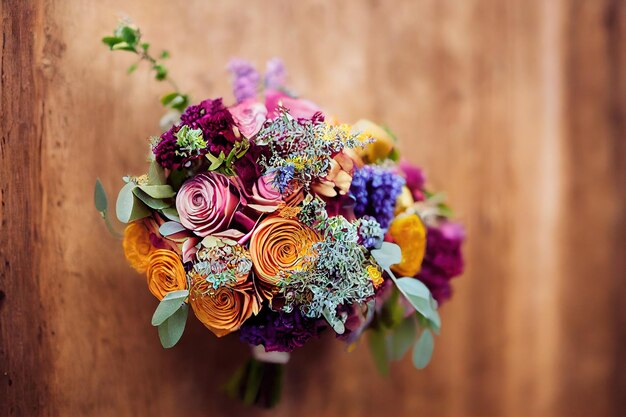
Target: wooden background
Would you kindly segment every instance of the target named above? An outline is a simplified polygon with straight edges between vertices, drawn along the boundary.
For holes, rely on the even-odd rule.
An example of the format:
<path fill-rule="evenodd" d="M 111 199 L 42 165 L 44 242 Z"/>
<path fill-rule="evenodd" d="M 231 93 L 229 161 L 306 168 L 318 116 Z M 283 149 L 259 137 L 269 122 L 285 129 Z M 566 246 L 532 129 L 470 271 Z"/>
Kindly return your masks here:
<path fill-rule="evenodd" d="M 229 415 L 318 416 L 626 416 L 626 113 L 626 5 L 620 0 L 548 0 L 246 1 L 2 0 L 0 220 L 0 416 L 213 416 Z M 244 409 L 221 395 L 218 388 L 247 353 L 234 336 L 218 341 L 194 321 L 178 347 L 164 352 L 149 321 L 156 303 L 143 282 L 124 262 L 120 244 L 109 236 L 92 204 L 93 182 L 98 175 L 110 191 L 120 186 L 120 175 L 143 173 L 148 134 L 156 134 L 161 111 L 158 98 L 165 90 L 142 69 L 129 77 L 125 72 L 133 57 L 107 52 L 98 39 L 109 32 L 120 15 L 132 16 L 153 44 L 173 51 L 172 74 L 197 99 L 230 94 L 225 65 L 229 57 L 242 56 L 261 64 L 273 55 L 285 58 L 294 88 L 348 122 L 365 116 L 393 127 L 408 159 L 427 167 L 431 185 L 445 190 L 468 230 L 466 274 L 455 283 L 455 300 L 443 308 L 444 327 L 430 368 L 417 373 L 407 361 L 395 366 L 389 379 L 378 376 L 365 348 L 348 355 L 340 344 L 324 338 L 295 354 L 289 371 L 283 404 L 271 413 Z"/>

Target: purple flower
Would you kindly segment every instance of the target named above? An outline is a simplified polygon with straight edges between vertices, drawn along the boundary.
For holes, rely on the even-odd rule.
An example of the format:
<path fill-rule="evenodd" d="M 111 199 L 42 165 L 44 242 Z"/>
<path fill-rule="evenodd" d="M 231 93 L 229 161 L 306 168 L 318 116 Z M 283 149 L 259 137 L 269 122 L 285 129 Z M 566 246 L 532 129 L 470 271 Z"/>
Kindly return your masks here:
<path fill-rule="evenodd" d="M 422 169 L 412 164 L 405 160 L 400 160 L 399 167 L 406 179 L 406 184 L 413 196 L 416 201 L 420 201 L 424 200 L 423 190 L 426 179 L 425 175 Z"/>
<path fill-rule="evenodd" d="M 266 67 L 265 80 L 265 84 L 266 88 L 271 89 L 279 90 L 284 86 L 286 75 L 286 71 L 283 63 L 281 59 L 277 58 L 273 58 L 267 62 Z"/>
<path fill-rule="evenodd" d="M 397 198 L 400 193 L 405 182 L 403 178 L 392 171 L 378 166 L 364 166 L 363 168 L 356 170 L 353 175 L 350 193 L 356 200 L 354 211 L 357 217 L 370 216 L 374 217 L 378 222 L 382 228 L 387 228 L 394 216 L 394 212 Z"/>
<path fill-rule="evenodd" d="M 431 291 L 435 299 L 440 303 L 450 298 L 452 292 L 450 280 L 463 272 L 464 264 L 461 248 L 465 236 L 464 231 L 461 225 L 453 222 L 445 222 L 435 227 L 428 227 L 426 252 L 420 273 L 417 276 Z"/>
<path fill-rule="evenodd" d="M 325 322 L 321 320 L 304 317 L 297 308 L 293 312 L 289 313 L 281 311 L 275 312 L 268 308 L 264 308 L 257 316 L 254 316 L 244 322 L 240 329 L 240 339 L 252 345 L 263 345 L 268 352 L 273 351 L 290 352 L 297 348 L 301 347 L 312 338 L 317 337 L 326 327 Z"/>
<path fill-rule="evenodd" d="M 260 76 L 258 72 L 250 62 L 239 59 L 232 59 L 228 65 L 228 70 L 234 75 L 233 86 L 233 93 L 236 99 L 239 103 L 247 99 L 256 97 L 259 86 Z"/>
<path fill-rule="evenodd" d="M 213 100 L 205 100 L 196 105 L 189 106 L 181 116 L 181 123 L 171 128 L 161 135 L 161 140 L 153 149 L 156 161 L 164 167 L 170 169 L 176 169 L 183 165 L 190 159 L 202 158 L 208 151 L 216 155 L 223 151 L 228 154 L 237 140 L 232 129 L 234 122 L 230 113 L 224 106 L 221 98 Z M 175 135 L 181 127 L 185 125 L 192 129 L 201 129 L 205 140 L 207 144 L 207 148 L 199 151 L 193 158 L 186 158 L 175 153 L 178 148 Z"/>

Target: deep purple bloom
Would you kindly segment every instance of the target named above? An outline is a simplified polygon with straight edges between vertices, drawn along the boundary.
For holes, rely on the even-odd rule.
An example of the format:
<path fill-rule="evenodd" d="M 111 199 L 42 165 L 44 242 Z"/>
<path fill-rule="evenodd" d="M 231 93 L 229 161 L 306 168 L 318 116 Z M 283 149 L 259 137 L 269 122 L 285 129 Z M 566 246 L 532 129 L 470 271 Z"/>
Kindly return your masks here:
<path fill-rule="evenodd" d="M 244 322 L 240 329 L 240 339 L 252 345 L 263 345 L 268 352 L 273 351 L 290 352 L 297 348 L 301 347 L 312 338 L 317 337 L 326 327 L 324 320 L 307 318 L 302 315 L 297 307 L 293 312 L 289 313 L 281 311 L 275 312 L 268 308 L 264 308 L 257 316 L 254 316 Z"/>
<path fill-rule="evenodd" d="M 412 164 L 405 160 L 400 160 L 399 167 L 406 179 L 406 184 L 413 196 L 416 201 L 420 201 L 424 200 L 424 196 L 423 192 L 424 186 L 426 179 L 425 175 L 422 169 Z"/>
<path fill-rule="evenodd" d="M 464 264 L 461 248 L 465 235 L 461 225 L 453 222 L 445 222 L 436 227 L 428 227 L 426 252 L 420 273 L 417 276 L 430 290 L 436 300 L 440 303 L 450 298 L 452 292 L 450 280 L 463 272 Z"/>
<path fill-rule="evenodd" d="M 403 178 L 392 171 L 381 167 L 373 166 L 364 166 L 363 168 L 355 170 L 351 184 L 350 193 L 356 200 L 354 211 L 357 217 L 362 217 L 366 215 L 372 216 L 377 220 L 381 227 L 386 229 L 393 218 L 397 198 L 400 193 L 405 182 Z"/>
<path fill-rule="evenodd" d="M 184 165 L 190 159 L 176 154 L 177 148 L 175 135 L 182 126 L 188 126 L 192 129 L 201 129 L 208 147 L 195 155 L 192 159 L 203 157 L 208 151 L 217 156 L 222 151 L 227 155 L 232 149 L 234 143 L 237 139 L 232 129 L 234 122 L 230 113 L 222 103 L 222 98 L 205 100 L 196 105 L 189 106 L 181 116 L 181 123 L 172 127 L 161 135 L 161 140 L 153 149 L 156 161 L 165 168 L 176 169 Z"/>
<path fill-rule="evenodd" d="M 250 62 L 239 59 L 232 59 L 228 65 L 228 70 L 234 75 L 233 86 L 233 93 L 238 103 L 239 103 L 247 99 L 256 97 L 259 86 L 260 76 L 258 72 Z"/>

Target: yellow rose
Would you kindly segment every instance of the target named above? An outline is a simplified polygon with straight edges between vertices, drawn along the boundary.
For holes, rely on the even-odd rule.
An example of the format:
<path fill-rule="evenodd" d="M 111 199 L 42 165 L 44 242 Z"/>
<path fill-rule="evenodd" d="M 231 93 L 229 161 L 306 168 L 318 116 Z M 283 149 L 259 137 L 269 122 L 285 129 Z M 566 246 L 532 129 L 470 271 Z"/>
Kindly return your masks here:
<path fill-rule="evenodd" d="M 151 253 L 146 273 L 147 277 L 148 287 L 152 294 L 160 300 L 168 293 L 174 291 L 187 289 L 187 283 L 186 274 L 180 257 L 174 251 L 163 249 L 157 249 Z"/>
<path fill-rule="evenodd" d="M 239 329 L 242 323 L 252 315 L 258 313 L 261 306 L 253 287 L 249 281 L 245 284 L 232 287 L 222 286 L 216 290 L 204 279 L 200 275 L 192 278 L 189 302 L 197 318 L 219 338 Z"/>
<path fill-rule="evenodd" d="M 125 256 L 131 266 L 139 273 L 144 273 L 148 267 L 150 254 L 157 249 L 151 244 L 149 232 L 143 221 L 139 220 L 128 224 L 124 231 L 123 246 Z"/>
<path fill-rule="evenodd" d="M 281 280 L 281 272 L 287 272 L 291 270 L 296 270 L 304 266 L 306 255 L 310 254 L 313 244 L 320 240 L 315 232 L 295 219 L 289 219 L 276 216 L 263 220 L 252 234 L 250 241 L 250 254 L 256 275 L 261 285 L 273 287 Z M 271 295 L 263 291 L 263 295 L 271 299 Z"/>
<path fill-rule="evenodd" d="M 391 153 L 395 145 L 395 142 L 391 135 L 380 126 L 366 119 L 362 119 L 352 126 L 352 132 L 365 134 L 372 137 L 374 141 L 366 145 L 360 152 L 360 154 L 366 163 L 373 163 L 381 159 L 387 158 Z"/>
<path fill-rule="evenodd" d="M 402 251 L 402 258 L 400 263 L 390 267 L 394 272 L 403 276 L 413 277 L 420 271 L 426 247 L 426 229 L 423 223 L 417 214 L 403 214 L 394 219 L 389 228 L 389 232 L 393 239 L 400 247 Z"/>

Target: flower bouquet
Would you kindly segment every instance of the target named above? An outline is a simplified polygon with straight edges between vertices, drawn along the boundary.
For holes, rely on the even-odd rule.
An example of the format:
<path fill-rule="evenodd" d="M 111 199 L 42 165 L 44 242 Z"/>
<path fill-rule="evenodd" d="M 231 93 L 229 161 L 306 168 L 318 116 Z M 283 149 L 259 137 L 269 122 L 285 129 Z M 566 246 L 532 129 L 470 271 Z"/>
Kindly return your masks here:
<path fill-rule="evenodd" d="M 176 89 L 161 100 L 171 111 L 163 120 L 165 132 L 151 139 L 148 174 L 125 177 L 115 205 L 116 218 L 127 226 L 121 234 L 126 259 L 137 272 L 145 275 L 148 289 L 159 302 L 151 318 L 164 348 L 172 348 L 182 336 L 190 308 L 197 319 L 218 338 L 237 331 L 241 341 L 251 346 L 252 357 L 227 384 L 228 391 L 248 403 L 272 405 L 278 401 L 283 367 L 291 352 L 324 333 L 333 334 L 353 349 L 365 333 L 378 368 L 387 373 L 388 361 L 401 359 L 412 347 L 413 364 L 419 369 L 428 364 L 441 323 L 437 307 L 451 295 L 450 279 L 463 271 L 461 248 L 464 233 L 459 225 L 450 221 L 451 213 L 440 195 L 427 191 L 422 170 L 400 160 L 394 136 L 389 130 L 364 119 L 351 125 L 340 123 L 312 102 L 297 97 L 284 87 L 285 71 L 280 60 L 269 60 L 264 77 L 249 63 L 237 59 L 228 66 L 234 77 L 234 103 L 227 106 L 220 97 L 189 106 L 189 97 Z M 172 82 L 163 61 L 170 55 L 164 51 L 155 59 L 135 26 L 123 23 L 104 41 L 111 49 L 131 52 L 150 65 L 157 80 Z M 103 185 L 96 181 L 95 205 L 114 234 Z"/>

